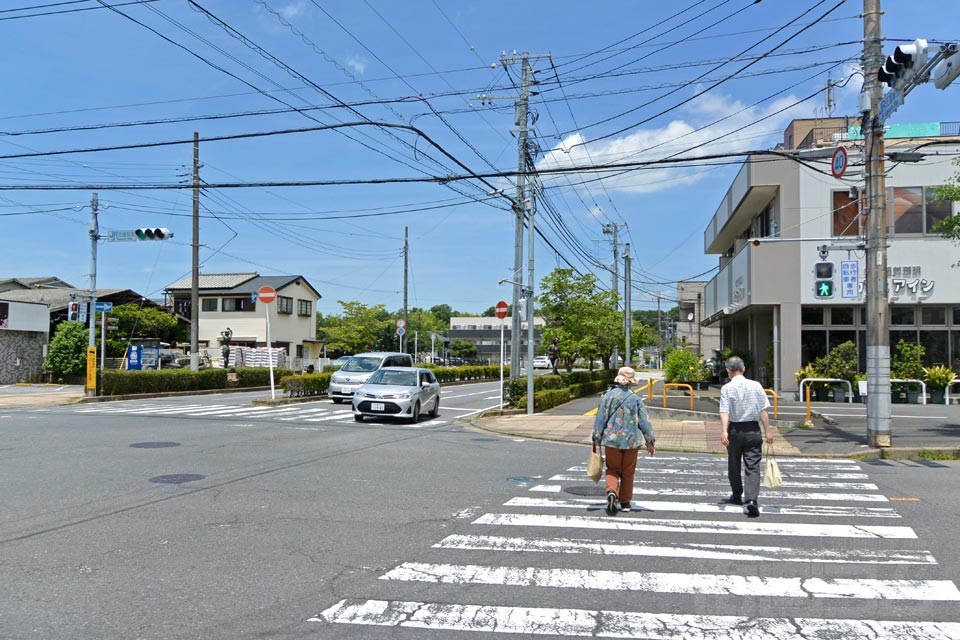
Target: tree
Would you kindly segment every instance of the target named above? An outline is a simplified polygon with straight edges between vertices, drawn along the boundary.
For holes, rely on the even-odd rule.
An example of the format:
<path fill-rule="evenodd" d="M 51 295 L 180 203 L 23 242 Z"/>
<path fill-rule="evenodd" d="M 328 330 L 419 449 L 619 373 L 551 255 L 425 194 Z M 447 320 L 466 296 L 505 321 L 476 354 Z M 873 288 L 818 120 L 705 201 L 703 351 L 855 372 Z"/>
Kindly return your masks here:
<path fill-rule="evenodd" d="M 547 321 L 542 336 L 542 344 L 549 344 L 553 338 L 557 338 L 563 365 L 569 372 L 577 358 L 610 360 L 614 345 L 623 342 L 623 314 L 615 310 L 616 293 L 599 289 L 596 277 L 592 274 L 576 275 L 572 269 L 558 268 L 543 278 L 540 284 L 541 293 L 537 298 L 540 308 L 540 315 Z"/>
<path fill-rule="evenodd" d="M 369 307 L 357 301 L 337 301 L 343 307 L 344 315 L 335 322 L 331 322 L 329 326 L 324 328 L 328 341 L 328 347 L 352 354 L 374 349 L 382 348 L 382 342 L 385 335 L 389 335 L 390 327 L 390 315 L 382 304 Z"/>
<path fill-rule="evenodd" d="M 189 330 L 188 325 L 169 312 L 155 307 L 141 307 L 138 303 L 115 306 L 110 314 L 118 319 L 118 330 L 107 338 L 107 354 L 111 357 L 122 357 L 131 338 L 154 338 L 164 343 L 185 342 L 189 341 Z"/>
<path fill-rule="evenodd" d="M 479 354 L 477 347 L 469 341 L 460 338 L 451 340 L 449 347 L 449 354 L 462 358 L 465 360 L 475 359 Z"/>
<path fill-rule="evenodd" d="M 447 304 L 442 304 L 440 305 L 435 305 L 429 309 L 430 313 L 442 324 L 445 329 L 449 327 L 451 317 L 459 315 L 459 312 L 455 311 Z"/>
<path fill-rule="evenodd" d="M 88 345 L 88 329 L 80 322 L 61 322 L 57 327 L 49 348 L 47 357 L 44 363 L 45 368 L 58 375 L 73 376 L 82 375 L 86 369 L 86 349 Z"/>
<path fill-rule="evenodd" d="M 932 227 L 932 231 L 939 234 L 942 237 L 953 240 L 960 245 L 960 216 L 949 216 Z M 948 201 L 955 202 L 960 201 L 960 170 L 947 183 L 938 187 L 935 193 L 935 198 L 939 201 Z M 955 158 L 952 162 L 960 168 L 960 158 Z M 954 267 L 960 267 L 960 262 L 951 265 Z"/>

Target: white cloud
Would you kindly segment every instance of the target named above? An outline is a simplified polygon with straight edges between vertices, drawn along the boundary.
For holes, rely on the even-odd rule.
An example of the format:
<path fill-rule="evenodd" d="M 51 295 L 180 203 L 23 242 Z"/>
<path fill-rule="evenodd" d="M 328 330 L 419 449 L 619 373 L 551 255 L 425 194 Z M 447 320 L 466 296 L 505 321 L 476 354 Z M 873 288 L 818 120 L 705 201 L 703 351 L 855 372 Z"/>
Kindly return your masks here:
<path fill-rule="evenodd" d="M 367 65 L 366 60 L 359 56 L 353 55 L 346 58 L 345 63 L 355 74 L 364 74 Z"/>
<path fill-rule="evenodd" d="M 303 0 L 297 0 L 297 1 L 281 7 L 277 10 L 282 17 L 288 20 L 292 19 L 302 14 L 306 8 L 306 2 Z"/>
<path fill-rule="evenodd" d="M 708 93 L 687 104 L 681 118 L 673 120 L 660 127 L 638 129 L 621 137 L 585 143 L 580 133 L 571 135 L 545 154 L 537 164 L 540 169 L 570 166 L 609 164 L 658 160 L 670 157 L 697 157 L 748 150 L 771 148 L 782 136 L 783 129 L 794 118 L 812 116 L 815 103 L 801 102 L 794 96 L 787 96 L 759 106 L 748 106 L 729 95 Z M 679 168 L 659 167 L 632 171 L 616 177 L 608 177 L 603 181 L 607 189 L 636 193 L 655 192 L 695 183 L 703 178 L 710 166 L 698 166 Z M 602 174 L 584 173 L 544 179 L 558 186 L 571 182 L 595 179 Z"/>

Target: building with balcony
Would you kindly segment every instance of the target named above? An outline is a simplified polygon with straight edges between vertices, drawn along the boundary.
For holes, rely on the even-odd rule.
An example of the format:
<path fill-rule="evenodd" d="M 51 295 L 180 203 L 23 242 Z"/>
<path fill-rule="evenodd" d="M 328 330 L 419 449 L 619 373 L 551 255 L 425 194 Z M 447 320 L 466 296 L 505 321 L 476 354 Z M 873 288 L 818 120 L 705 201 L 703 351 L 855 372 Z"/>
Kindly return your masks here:
<path fill-rule="evenodd" d="M 856 119 L 835 118 L 826 120 L 797 120 L 786 129 L 784 143 L 768 155 L 755 155 L 745 160 L 704 232 L 704 251 L 719 256 L 720 271 L 703 289 L 703 326 L 720 329 L 721 345 L 750 350 L 754 363 L 753 377 L 782 391 L 797 390 L 794 372 L 838 344 L 851 340 L 858 346 L 860 371 L 866 370 L 866 313 L 863 292 L 864 252 L 855 248 L 863 242 L 865 212 L 863 197 L 863 139 Z M 960 371 L 960 287 L 955 245 L 931 232 L 931 227 L 946 217 L 957 214 L 957 203 L 935 201 L 932 191 L 952 178 L 957 171 L 951 160 L 960 148 L 958 123 L 923 123 L 888 126 L 885 153 L 918 150 L 928 155 L 917 163 L 886 162 L 886 197 L 889 234 L 888 265 L 891 353 L 900 338 L 926 346 L 926 364 L 945 364 Z M 842 142 L 851 158 L 843 179 L 832 177 L 830 159 L 833 149 Z M 815 286 L 817 263 L 832 263 L 834 272 L 829 288 Z M 822 259 L 818 246 L 841 245 L 851 250 L 834 248 Z M 797 150 L 801 160 L 785 156 Z"/>
<path fill-rule="evenodd" d="M 495 317 L 451 317 L 450 322 L 449 338 L 451 341 L 456 339 L 465 340 L 475 345 L 479 353 L 478 358 L 493 364 L 500 364 L 500 355 L 501 323 L 504 328 L 503 332 L 505 344 L 505 362 L 509 364 L 511 357 L 512 316 L 508 316 L 502 320 Z M 534 317 L 534 347 L 535 355 L 541 355 L 538 346 L 541 340 L 541 331 L 545 323 L 544 318 Z M 521 359 L 525 360 L 527 353 L 527 332 L 528 326 L 526 320 L 521 321 Z"/>

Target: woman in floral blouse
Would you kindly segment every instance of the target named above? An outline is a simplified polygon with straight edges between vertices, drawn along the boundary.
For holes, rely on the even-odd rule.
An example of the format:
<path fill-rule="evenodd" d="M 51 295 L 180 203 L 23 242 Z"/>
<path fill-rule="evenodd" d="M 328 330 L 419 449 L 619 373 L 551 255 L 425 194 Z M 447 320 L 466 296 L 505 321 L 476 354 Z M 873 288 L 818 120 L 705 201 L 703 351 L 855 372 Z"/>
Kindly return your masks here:
<path fill-rule="evenodd" d="M 607 513 L 614 516 L 618 510 L 630 511 L 633 492 L 634 479 L 642 433 L 645 446 L 650 456 L 655 455 L 655 438 L 652 425 L 648 418 L 646 409 L 640 397 L 629 388 L 636 383 L 636 373 L 631 367 L 621 367 L 615 380 L 616 386 L 605 394 L 600 402 L 593 429 L 592 439 L 594 443 L 605 447 L 606 465 L 605 485 L 606 489 Z"/>

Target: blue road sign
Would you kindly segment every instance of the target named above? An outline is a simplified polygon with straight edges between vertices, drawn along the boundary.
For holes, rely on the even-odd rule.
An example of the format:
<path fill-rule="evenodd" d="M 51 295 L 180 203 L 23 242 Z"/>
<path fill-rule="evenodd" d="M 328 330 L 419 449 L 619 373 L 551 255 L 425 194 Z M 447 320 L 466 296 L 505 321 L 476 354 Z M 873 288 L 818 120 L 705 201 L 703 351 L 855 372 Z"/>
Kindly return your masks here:
<path fill-rule="evenodd" d="M 855 260 L 849 260 L 840 262 L 841 288 L 841 298 L 851 298 L 855 299 L 858 297 L 859 283 L 859 263 Z"/>
<path fill-rule="evenodd" d="M 106 312 L 108 313 L 113 311 L 113 303 L 109 302 L 97 301 L 95 307 L 95 312 Z"/>

